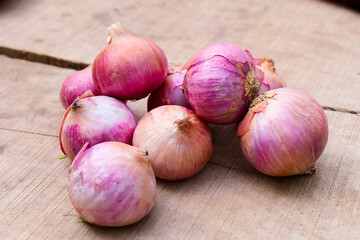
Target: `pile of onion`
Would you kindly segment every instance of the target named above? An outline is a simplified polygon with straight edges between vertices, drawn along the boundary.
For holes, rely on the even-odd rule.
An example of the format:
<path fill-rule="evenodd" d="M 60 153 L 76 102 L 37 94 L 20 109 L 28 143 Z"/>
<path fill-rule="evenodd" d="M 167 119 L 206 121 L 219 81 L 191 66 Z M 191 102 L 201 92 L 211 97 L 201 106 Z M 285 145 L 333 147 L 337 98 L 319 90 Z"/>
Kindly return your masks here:
<path fill-rule="evenodd" d="M 320 104 L 308 94 L 303 91 L 292 88 L 280 88 L 263 93 L 254 100 L 249 111 L 243 120 L 239 125 L 237 133 L 240 137 L 240 143 L 242 151 L 246 158 L 257 170 L 268 175 L 275 176 L 286 176 L 311 173 L 315 171 L 314 165 L 316 161 L 322 153 L 326 145 L 328 137 L 328 125 L 326 116 Z"/>
<path fill-rule="evenodd" d="M 117 141 L 129 144 L 131 144 L 133 133 L 137 124 L 135 117 L 131 110 L 122 101 L 106 96 L 95 96 L 87 95 L 80 98 L 76 99 L 67 110 L 63 118 L 60 129 L 60 143 L 61 149 L 70 159 L 74 159 L 75 156 L 80 150 L 85 143 L 89 143 L 89 147 L 102 142 L 109 141 Z"/>
<path fill-rule="evenodd" d="M 96 145 L 84 152 L 86 145 L 82 149 L 75 158 L 69 171 L 68 184 L 68 190 L 71 201 L 75 209 L 81 217 L 81 218 L 90 223 L 102 226 L 125 226 L 137 222 L 149 212 L 154 204 L 156 193 L 156 182 L 153 170 L 149 161 L 149 157 L 146 150 L 118 142 L 105 142 Z"/>
<path fill-rule="evenodd" d="M 311 173 L 315 171 L 314 165 L 326 146 L 328 135 L 328 123 L 322 107 L 308 94 L 300 90 L 285 87 L 284 81 L 276 74 L 273 60 L 265 58 L 255 59 L 250 52 L 230 43 L 215 43 L 202 48 L 182 66 L 168 66 L 167 58 L 161 48 L 152 41 L 132 35 L 118 22 L 108 28 L 108 44 L 97 56 L 91 66 L 68 77 L 63 84 L 60 95 L 61 103 L 67 110 L 62 120 L 59 137 L 61 149 L 70 159 L 74 159 L 69 173 L 68 192 L 74 208 L 85 221 L 102 226 L 124 226 L 137 222 L 150 211 L 155 202 L 156 188 L 155 176 L 167 180 L 181 180 L 193 176 L 202 170 L 211 157 L 213 148 L 210 130 L 206 122 L 223 125 L 241 122 L 238 126 L 237 133 L 240 137 L 240 145 L 245 157 L 256 169 L 265 174 L 273 176 L 285 176 Z M 147 107 L 149 112 L 137 124 L 134 114 L 122 101 L 140 99 L 150 94 Z"/>
<path fill-rule="evenodd" d="M 205 123 L 195 115 L 193 111 L 182 106 L 170 105 L 166 105 L 154 109 L 141 119 L 134 133 L 133 141 L 133 145 L 149 150 L 150 160 L 156 176 L 168 180 L 181 180 L 192 176 L 199 172 L 205 165 L 208 161 L 212 153 L 213 149 L 210 130 L 206 123 Z"/>

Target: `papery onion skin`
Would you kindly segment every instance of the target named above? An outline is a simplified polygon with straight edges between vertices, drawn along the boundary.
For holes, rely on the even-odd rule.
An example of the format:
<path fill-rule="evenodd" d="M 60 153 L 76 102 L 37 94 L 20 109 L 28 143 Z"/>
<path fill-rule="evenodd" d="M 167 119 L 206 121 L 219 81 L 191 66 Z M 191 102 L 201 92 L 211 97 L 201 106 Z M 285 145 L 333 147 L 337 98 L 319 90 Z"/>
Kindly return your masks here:
<path fill-rule="evenodd" d="M 271 59 L 266 58 L 262 58 L 261 60 L 260 58 L 261 64 L 260 66 L 256 66 L 257 70 L 259 70 L 263 72 L 264 76 L 263 81 L 260 87 L 260 89 L 257 95 L 258 96 L 267 91 L 279 88 L 285 87 L 286 85 L 282 78 L 276 73 L 276 70 L 274 65 L 274 61 Z"/>
<path fill-rule="evenodd" d="M 168 71 L 168 64 L 166 56 L 160 47 L 153 42 L 149 40 L 132 35 L 125 30 L 119 23 L 115 23 L 108 28 L 109 41 L 107 46 L 100 52 L 94 61 L 92 70 L 94 83 L 96 88 L 100 93 L 123 100 L 134 100 L 143 98 L 161 86 L 165 79 Z"/>
<path fill-rule="evenodd" d="M 62 86 L 60 93 L 60 99 L 62 106 L 66 109 L 68 108 L 77 97 L 79 97 L 89 90 L 95 95 L 99 95 L 99 93 L 95 88 L 92 77 L 92 65 L 89 65 L 88 67 L 82 70 L 76 72 L 67 77 Z"/>
<path fill-rule="evenodd" d="M 251 165 L 261 172 L 271 176 L 287 176 L 301 174 L 313 173 L 315 162 L 320 156 L 324 150 L 328 139 L 328 124 L 326 116 L 320 104 L 306 92 L 297 89 L 284 87 L 266 92 L 254 100 L 253 106 L 239 125 L 237 133 L 240 137 L 240 144 L 244 155 Z"/>
<path fill-rule="evenodd" d="M 143 148 L 148 150 L 152 166 L 154 170 L 156 177 L 168 180 L 181 180 L 192 176 L 199 172 L 207 163 L 212 153 L 213 149 L 210 130 L 206 123 L 196 116 L 193 111 L 182 106 L 170 105 L 165 105 L 154 109 L 142 118 L 134 132 L 133 145 Z"/>
<path fill-rule="evenodd" d="M 157 107 L 164 105 L 177 105 L 186 107 L 192 109 L 186 99 L 182 89 L 182 86 L 186 72 L 186 70 L 181 70 L 181 66 L 171 66 L 168 74 L 162 86 L 150 94 L 147 105 L 148 112 Z"/>
<path fill-rule="evenodd" d="M 88 142 L 90 147 L 96 144 L 107 141 L 117 141 L 129 144 L 131 144 L 133 133 L 137 124 L 135 117 L 131 110 L 121 101 L 107 96 L 95 96 L 81 99 L 76 99 L 68 109 L 63 118 L 60 129 L 60 145 L 63 153 L 73 160 L 75 156 L 86 142 Z"/>
<path fill-rule="evenodd" d="M 155 203 L 156 193 L 156 181 L 146 150 L 138 148 L 119 142 L 104 142 L 94 146 L 84 152 L 80 151 L 73 162 L 69 172 L 68 184 L 67 184 L 69 196 L 74 207 L 83 220 L 93 224 L 103 226 L 125 226 L 136 222 L 143 218 L 151 209 Z"/>
<path fill-rule="evenodd" d="M 243 118 L 247 111 L 249 103 L 254 99 L 259 90 L 263 77 L 261 72 L 256 72 L 255 67 L 258 62 L 253 58 L 249 52 L 229 43 L 217 43 L 208 46 L 202 49 L 183 66 L 188 70 L 185 76 L 183 87 L 185 95 L 191 107 L 198 116 L 211 123 L 223 125 L 229 124 L 237 122 Z"/>

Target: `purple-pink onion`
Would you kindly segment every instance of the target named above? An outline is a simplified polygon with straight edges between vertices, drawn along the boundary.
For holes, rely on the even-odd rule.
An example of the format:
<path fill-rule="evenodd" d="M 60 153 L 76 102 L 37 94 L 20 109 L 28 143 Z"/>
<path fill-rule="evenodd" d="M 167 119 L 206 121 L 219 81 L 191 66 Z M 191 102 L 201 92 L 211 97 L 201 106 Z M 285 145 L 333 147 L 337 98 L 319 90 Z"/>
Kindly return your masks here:
<path fill-rule="evenodd" d="M 61 149 L 70 159 L 74 159 L 75 155 L 79 152 L 83 145 L 88 142 L 90 147 L 96 144 L 107 141 L 116 141 L 131 144 L 133 133 L 137 124 L 135 117 L 131 110 L 122 101 L 106 96 L 92 96 L 94 97 L 77 98 L 67 110 L 63 118 L 60 129 L 60 143 Z"/>
<path fill-rule="evenodd" d="M 220 124 L 229 124 L 234 123 L 242 119 L 247 111 L 249 103 L 253 100 L 259 91 L 263 76 L 261 71 L 255 72 L 257 62 L 248 51 L 229 43 L 216 43 L 205 47 L 193 56 L 183 67 L 188 70 L 185 76 L 183 87 L 186 97 L 191 107 L 198 116 L 211 123 Z"/>
<path fill-rule="evenodd" d="M 260 66 L 256 66 L 258 71 L 262 71 L 264 76 L 263 81 L 261 84 L 260 89 L 257 95 L 258 96 L 267 91 L 275 89 L 284 87 L 286 86 L 284 81 L 279 77 L 274 66 L 274 62 L 272 59 L 262 58 L 261 60 L 261 64 Z"/>
<path fill-rule="evenodd" d="M 89 90 L 95 95 L 99 95 L 98 91 L 95 88 L 92 77 L 92 65 L 89 65 L 88 67 L 82 70 L 75 72 L 65 79 L 60 92 L 60 99 L 62 106 L 66 109 L 68 108 L 77 97 L 79 97 Z"/>
<path fill-rule="evenodd" d="M 182 89 L 182 86 L 186 72 L 186 69 L 181 69 L 181 67 L 174 65 L 170 67 L 169 72 L 166 78 L 164 83 L 158 89 L 151 93 L 148 99 L 147 107 L 148 111 L 150 111 L 155 108 L 164 105 L 177 105 L 186 107 L 191 108 L 189 104 L 186 99 Z"/>
<path fill-rule="evenodd" d="M 97 56 L 93 64 L 93 79 L 96 89 L 102 94 L 114 97 L 122 100 L 139 99 L 144 97 L 158 88 L 164 81 L 168 72 L 168 64 L 166 56 L 159 46 L 149 40 L 132 35 L 119 23 L 114 23 L 108 29 L 108 44 Z"/>
<path fill-rule="evenodd" d="M 297 89 L 285 87 L 272 90 L 264 93 L 254 100 L 249 111 L 243 120 L 239 125 L 237 133 L 240 137 L 240 144 L 244 155 L 251 165 L 261 172 L 268 175 L 275 176 L 284 176 L 313 173 L 315 162 L 323 152 L 327 142 L 328 136 L 328 125 L 326 116 L 320 104 L 306 92 Z"/>
<path fill-rule="evenodd" d="M 155 203 L 156 191 L 156 182 L 153 170 L 149 161 L 148 154 L 146 150 L 118 142 L 105 142 L 96 145 L 85 151 L 86 145 L 78 154 L 73 162 L 69 172 L 68 184 L 67 186 L 70 199 L 75 209 L 83 220 L 96 225 L 105 226 L 125 226 L 137 222 L 149 212 Z"/>

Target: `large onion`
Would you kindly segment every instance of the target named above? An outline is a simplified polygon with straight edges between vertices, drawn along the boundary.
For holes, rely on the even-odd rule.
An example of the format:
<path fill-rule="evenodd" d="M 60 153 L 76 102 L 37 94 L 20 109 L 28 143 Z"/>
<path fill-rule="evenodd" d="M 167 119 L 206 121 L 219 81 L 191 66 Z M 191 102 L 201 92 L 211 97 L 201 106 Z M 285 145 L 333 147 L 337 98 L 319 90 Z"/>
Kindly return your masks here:
<path fill-rule="evenodd" d="M 122 100 L 137 99 L 143 98 L 158 88 L 164 81 L 168 71 L 168 65 L 166 56 L 159 46 L 149 40 L 135 36 L 126 31 L 124 27 L 118 23 L 114 23 L 108 29 L 108 44 L 97 56 L 93 64 L 93 79 L 96 88 L 100 93 L 117 98 Z"/>
<path fill-rule="evenodd" d="M 133 133 L 137 123 L 134 115 L 130 109 L 122 102 L 114 98 L 103 96 L 93 96 L 95 97 L 80 98 L 75 100 L 66 112 L 61 123 L 60 134 L 60 145 L 62 150 L 70 159 L 74 159 L 75 156 L 80 150 L 83 145 L 88 142 L 90 147 L 96 144 L 107 141 L 117 141 L 131 144 Z"/>
<path fill-rule="evenodd" d="M 138 148 L 119 142 L 105 142 L 94 146 L 83 153 L 86 147 L 78 154 L 73 162 L 69 173 L 68 190 L 71 201 L 75 209 L 84 220 L 93 224 L 104 226 L 124 226 L 136 222 L 145 216 L 151 209 L 155 202 L 156 188 L 156 181 L 146 150 Z"/>
<path fill-rule="evenodd" d="M 275 176 L 285 176 L 310 173 L 314 172 L 314 165 L 316 161 L 322 153 L 326 145 L 328 137 L 328 125 L 326 116 L 322 108 L 317 101 L 305 92 L 297 89 L 289 88 L 280 88 L 266 92 L 255 99 L 249 111 L 243 120 L 239 125 L 237 134 L 240 135 L 240 143 L 243 153 L 248 161 L 258 170 L 268 175 Z"/>
<path fill-rule="evenodd" d="M 186 63 L 184 67 L 188 70 L 185 76 L 183 87 L 186 98 L 192 108 L 198 116 L 209 122 L 217 124 L 229 124 L 234 123 L 242 119 L 247 111 L 249 103 L 254 99 L 259 90 L 263 75 L 257 76 L 256 73 L 263 74 L 255 71 L 256 61 L 249 52 L 229 43 L 215 43 L 202 49 Z"/>
<path fill-rule="evenodd" d="M 211 155 L 213 149 L 210 130 L 208 126 L 200 119 L 195 115 L 193 111 L 182 106 L 170 105 L 166 105 L 154 109 L 142 118 L 135 130 L 133 140 L 133 145 L 143 148 L 148 150 L 152 166 L 157 177 L 169 180 L 178 180 L 187 178 L 192 176 L 199 172 L 205 165 L 208 161 Z"/>

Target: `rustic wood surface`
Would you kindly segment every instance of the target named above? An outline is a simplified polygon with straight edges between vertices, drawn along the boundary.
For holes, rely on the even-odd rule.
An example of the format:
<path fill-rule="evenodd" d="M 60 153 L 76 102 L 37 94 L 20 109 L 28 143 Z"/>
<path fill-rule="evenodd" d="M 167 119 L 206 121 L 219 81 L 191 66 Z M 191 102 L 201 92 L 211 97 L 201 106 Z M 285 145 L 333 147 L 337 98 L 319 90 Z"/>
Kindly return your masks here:
<path fill-rule="evenodd" d="M 309 0 L 237 1 L 159 1 L 59 1 L 19 0 L 15 1 L 0 1 L 0 54 L 31 60 L 27 61 L 0 56 L 0 184 L 0 239 L 357 239 L 360 235 L 360 98 L 360 13 L 325 1 Z M 105 28 L 114 21 L 122 21 L 131 32 L 154 40 L 166 51 L 170 62 L 182 63 L 198 49 L 207 44 L 221 41 L 234 43 L 253 52 L 256 57 L 269 56 L 275 58 L 278 71 L 289 85 L 309 92 L 324 106 L 329 122 L 329 143 L 316 165 L 318 172 L 312 176 L 299 176 L 283 178 L 268 177 L 258 172 L 249 165 L 240 152 L 239 141 L 235 134 L 236 125 L 211 126 L 214 144 L 214 152 L 208 164 L 199 174 L 187 180 L 176 182 L 158 181 L 156 204 L 148 216 L 136 224 L 121 228 L 101 228 L 84 223 L 76 214 L 68 198 L 66 187 L 68 169 L 71 163 L 69 159 L 59 160 L 58 128 L 64 111 L 59 101 L 59 91 L 63 80 L 75 70 L 31 62 L 42 61 L 48 64 L 76 68 L 83 63 L 90 63 L 105 42 Z M 146 113 L 146 99 L 127 103 L 134 111 L 138 120 Z"/>

